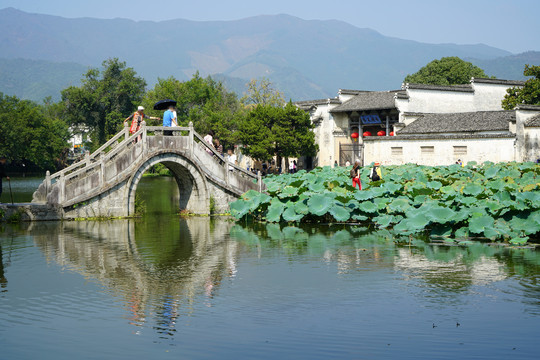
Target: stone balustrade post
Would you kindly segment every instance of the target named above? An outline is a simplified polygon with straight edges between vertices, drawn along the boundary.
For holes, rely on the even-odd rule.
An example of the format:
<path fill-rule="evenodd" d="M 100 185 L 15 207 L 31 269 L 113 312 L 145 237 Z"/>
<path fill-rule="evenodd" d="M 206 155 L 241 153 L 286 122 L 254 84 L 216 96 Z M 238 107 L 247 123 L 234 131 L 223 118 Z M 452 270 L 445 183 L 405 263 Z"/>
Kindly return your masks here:
<path fill-rule="evenodd" d="M 229 164 L 229 160 L 226 156 L 225 159 L 225 163 L 224 161 L 225 171 L 225 181 L 228 186 L 230 184 L 229 173 L 230 175 Z"/>
<path fill-rule="evenodd" d="M 65 192 L 65 176 L 63 172 L 61 172 L 60 175 L 58 182 L 59 190 L 58 199 L 58 203 L 61 204 L 64 202 Z"/>
<path fill-rule="evenodd" d="M 89 166 L 90 164 L 90 153 L 87 149 L 85 152 L 85 160 L 86 166 Z"/>
<path fill-rule="evenodd" d="M 100 172 L 100 180 L 101 186 L 104 186 L 105 184 L 105 157 L 103 153 L 101 153 L 99 154 Z"/>
<path fill-rule="evenodd" d="M 124 136 L 126 141 L 129 137 L 129 130 L 130 126 L 127 121 L 126 123 L 125 121 L 124 126 Z"/>
<path fill-rule="evenodd" d="M 193 123 L 190 121 L 188 125 L 189 129 L 189 139 L 188 143 L 190 155 L 193 156 L 194 140 L 194 132 Z"/>
<path fill-rule="evenodd" d="M 146 123 L 144 120 L 141 122 L 142 134 L 142 153 L 144 153 L 147 147 L 147 143 L 146 145 L 147 139 L 147 132 Z"/>
<path fill-rule="evenodd" d="M 51 189 L 51 179 L 50 172 L 48 169 L 46 172 L 45 182 L 45 186 L 46 194 L 48 194 Z"/>

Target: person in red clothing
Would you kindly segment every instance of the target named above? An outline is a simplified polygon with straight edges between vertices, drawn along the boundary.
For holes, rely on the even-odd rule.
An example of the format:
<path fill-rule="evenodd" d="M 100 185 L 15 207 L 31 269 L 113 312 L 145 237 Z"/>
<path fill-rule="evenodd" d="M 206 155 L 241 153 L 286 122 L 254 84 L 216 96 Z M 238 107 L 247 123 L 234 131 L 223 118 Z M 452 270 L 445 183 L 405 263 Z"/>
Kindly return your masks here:
<path fill-rule="evenodd" d="M 362 186 L 360 176 L 360 161 L 358 160 L 356 160 L 354 164 L 352 169 L 351 169 L 350 173 L 352 180 L 352 185 L 354 188 L 357 184 L 360 191 L 361 189 L 362 191 Z"/>

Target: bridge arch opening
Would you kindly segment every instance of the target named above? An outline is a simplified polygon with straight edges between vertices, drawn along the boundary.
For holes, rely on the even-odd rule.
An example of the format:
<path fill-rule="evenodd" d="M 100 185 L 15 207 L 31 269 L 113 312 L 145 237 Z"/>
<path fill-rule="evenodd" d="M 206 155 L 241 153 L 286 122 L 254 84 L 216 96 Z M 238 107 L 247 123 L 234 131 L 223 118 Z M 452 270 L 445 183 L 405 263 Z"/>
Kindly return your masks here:
<path fill-rule="evenodd" d="M 197 166 L 180 154 L 170 153 L 156 155 L 150 158 L 141 165 L 129 181 L 128 192 L 128 207 L 129 215 L 135 214 L 135 198 L 138 185 L 142 178 L 143 174 L 153 166 L 160 163 L 170 170 L 177 185 L 178 193 L 171 193 L 172 198 L 177 200 L 177 207 L 180 211 L 184 210 L 198 214 L 208 214 L 210 209 L 208 190 L 206 180 L 202 172 Z"/>

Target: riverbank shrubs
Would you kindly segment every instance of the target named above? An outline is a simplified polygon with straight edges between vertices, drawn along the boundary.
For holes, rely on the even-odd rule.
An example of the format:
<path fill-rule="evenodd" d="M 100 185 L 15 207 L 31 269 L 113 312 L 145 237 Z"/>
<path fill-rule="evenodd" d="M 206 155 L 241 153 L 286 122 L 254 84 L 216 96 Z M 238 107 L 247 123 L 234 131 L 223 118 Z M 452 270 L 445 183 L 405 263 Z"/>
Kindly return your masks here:
<path fill-rule="evenodd" d="M 303 171 L 265 178 L 266 194 L 250 190 L 230 205 L 231 215 L 238 219 L 264 221 L 273 223 L 286 222 L 329 223 L 333 222 L 361 224 L 369 227 L 389 229 L 396 235 L 406 236 L 423 234 L 451 239 L 483 238 L 493 240 L 504 240 L 514 244 L 523 244 L 530 240 L 537 241 L 540 236 L 540 166 L 533 163 L 485 163 L 481 165 L 471 162 L 464 167 L 457 165 L 433 167 L 410 164 L 383 167 L 383 180 L 369 183 L 368 179 L 369 167 L 364 167 L 361 172 L 363 190 L 354 189 L 348 176 L 350 168 L 318 168 L 310 172 Z"/>

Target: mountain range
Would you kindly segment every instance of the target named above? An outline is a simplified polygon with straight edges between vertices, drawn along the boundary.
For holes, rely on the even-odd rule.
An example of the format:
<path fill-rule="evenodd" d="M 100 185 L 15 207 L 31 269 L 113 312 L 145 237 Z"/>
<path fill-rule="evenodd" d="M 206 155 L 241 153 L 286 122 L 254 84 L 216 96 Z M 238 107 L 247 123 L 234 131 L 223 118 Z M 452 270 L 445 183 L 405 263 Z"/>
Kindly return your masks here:
<path fill-rule="evenodd" d="M 504 50 L 484 45 L 430 44 L 384 36 L 373 29 L 356 27 L 344 22 L 332 20 L 305 20 L 287 15 L 258 16 L 234 21 L 193 21 L 181 19 L 157 22 L 120 19 L 64 18 L 55 16 L 27 13 L 12 8 L 0 9 L 0 91 L 6 94 L 37 100 L 50 95 L 57 101 L 62 89 L 70 85 L 77 85 L 88 67 L 99 67 L 106 58 L 117 57 L 131 67 L 152 86 L 158 79 L 173 76 L 180 80 L 188 80 L 197 70 L 203 76 L 211 75 L 241 95 L 249 79 L 267 77 L 288 99 L 299 100 L 333 97 L 339 89 L 385 90 L 398 88 L 406 75 L 415 72 L 430 61 L 447 56 L 459 56 L 483 68 L 488 75 L 510 79 L 523 79 L 524 63 L 540 64 L 540 52 L 533 51 L 516 55 Z"/>

